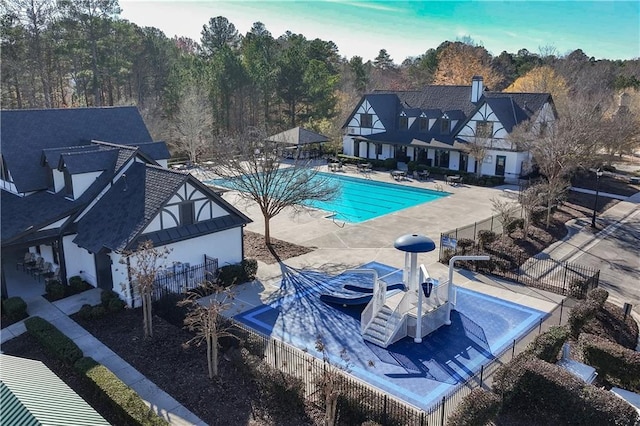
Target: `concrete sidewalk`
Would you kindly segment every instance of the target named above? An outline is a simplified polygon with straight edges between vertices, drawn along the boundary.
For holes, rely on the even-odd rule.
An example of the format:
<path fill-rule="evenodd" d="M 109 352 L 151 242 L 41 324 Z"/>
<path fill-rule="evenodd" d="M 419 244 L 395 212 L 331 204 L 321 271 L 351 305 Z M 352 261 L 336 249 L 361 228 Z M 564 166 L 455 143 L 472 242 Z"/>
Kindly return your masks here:
<path fill-rule="evenodd" d="M 640 193 L 637 193 L 600 214 L 596 218 L 596 228 L 591 228 L 591 220 L 588 218 L 572 220 L 566 224 L 570 233 L 562 240 L 553 244 L 543 251 L 544 256 L 560 261 L 572 262 L 583 253 L 605 236 L 609 234 L 621 224 L 640 213 Z"/>
<path fill-rule="evenodd" d="M 206 425 L 206 423 L 157 386 L 68 316 L 76 312 L 85 303 L 96 305 L 100 303 L 100 289 L 93 289 L 77 295 L 52 303 L 41 297 L 31 299 L 28 303 L 28 312 L 30 316 L 39 316 L 51 323 L 78 345 L 85 355 L 92 358 L 106 367 L 128 386 L 132 388 L 145 402 L 153 411 L 173 425 Z M 25 323 L 21 321 L 2 330 L 0 337 L 1 344 L 25 332 Z"/>

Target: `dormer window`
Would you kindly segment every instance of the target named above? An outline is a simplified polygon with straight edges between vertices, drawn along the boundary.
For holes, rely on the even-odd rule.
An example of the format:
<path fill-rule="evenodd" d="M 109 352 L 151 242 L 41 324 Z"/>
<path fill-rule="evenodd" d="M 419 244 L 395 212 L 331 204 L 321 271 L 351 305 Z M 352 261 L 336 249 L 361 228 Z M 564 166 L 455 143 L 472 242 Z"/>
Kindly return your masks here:
<path fill-rule="evenodd" d="M 64 172 L 65 192 L 66 197 L 73 199 L 74 198 L 73 185 L 72 175 L 65 169 Z"/>
<path fill-rule="evenodd" d="M 419 130 L 420 132 L 424 132 L 428 131 L 428 119 L 425 117 L 420 117 L 419 120 Z"/>
<path fill-rule="evenodd" d="M 476 122 L 476 137 L 481 138 L 491 138 L 493 135 L 493 123 L 488 121 L 480 121 Z"/>
<path fill-rule="evenodd" d="M 180 223 L 181 226 L 191 225 L 191 224 L 195 223 L 195 217 L 194 202 L 185 202 L 179 205 Z"/>
<path fill-rule="evenodd" d="M 404 116 L 400 116 L 399 119 L 399 129 L 402 130 L 407 130 L 408 128 L 408 117 Z"/>
<path fill-rule="evenodd" d="M 446 115 L 442 117 L 441 122 L 441 130 L 440 128 L 441 134 L 449 134 L 450 130 L 450 119 Z"/>
<path fill-rule="evenodd" d="M 360 114 L 360 127 L 365 128 L 372 128 L 372 114 L 371 114 L 364 113 Z"/>

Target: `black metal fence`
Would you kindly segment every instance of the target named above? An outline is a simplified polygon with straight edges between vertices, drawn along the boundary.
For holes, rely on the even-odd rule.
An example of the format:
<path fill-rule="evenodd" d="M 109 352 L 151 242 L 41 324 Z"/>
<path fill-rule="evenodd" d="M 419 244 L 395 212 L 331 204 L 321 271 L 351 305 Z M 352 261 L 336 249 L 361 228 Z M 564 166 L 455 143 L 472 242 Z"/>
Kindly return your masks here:
<path fill-rule="evenodd" d="M 484 246 L 475 238 L 458 238 L 457 235 L 468 235 L 471 227 L 441 234 L 439 261 L 446 264 L 454 255 L 490 255 L 492 260 L 471 262 L 461 261 L 455 265 L 463 268 L 509 280 L 527 286 L 581 299 L 591 290 L 597 287 L 599 283 L 599 270 L 578 264 L 559 261 L 539 255 L 535 257 L 530 257 L 521 251 L 513 250 L 509 251 L 503 247 L 492 249 L 490 245 Z M 474 227 L 474 236 L 477 232 Z"/>
<path fill-rule="evenodd" d="M 153 288 L 153 300 L 156 301 L 169 294 L 183 294 L 200 286 L 205 282 L 212 281 L 217 277 L 218 269 L 218 259 L 204 255 L 205 263 L 193 266 L 188 263 L 176 263 L 171 267 L 163 269 L 157 273 Z"/>
<path fill-rule="evenodd" d="M 321 384 L 330 367 L 341 376 L 334 389 L 339 392 L 337 419 L 337 425 L 348 425 L 361 424 L 367 420 L 371 420 L 383 425 L 395 425 L 444 426 L 447 418 L 462 400 L 474 389 L 480 387 L 490 389 L 490 377 L 499 368 L 521 352 L 532 338 L 532 334 L 538 335 L 553 325 L 563 324 L 563 302 L 545 319 L 541 319 L 535 330 L 520 336 L 484 365 L 471 377 L 453 388 L 428 410 L 422 410 L 371 386 L 350 375 L 347 367 L 343 369 L 337 369 L 308 353 L 269 336 L 264 335 L 233 320 L 239 336 L 247 345 L 252 353 L 261 357 L 264 362 L 284 373 L 300 380 L 304 385 L 304 397 L 322 410 L 324 406 Z"/>

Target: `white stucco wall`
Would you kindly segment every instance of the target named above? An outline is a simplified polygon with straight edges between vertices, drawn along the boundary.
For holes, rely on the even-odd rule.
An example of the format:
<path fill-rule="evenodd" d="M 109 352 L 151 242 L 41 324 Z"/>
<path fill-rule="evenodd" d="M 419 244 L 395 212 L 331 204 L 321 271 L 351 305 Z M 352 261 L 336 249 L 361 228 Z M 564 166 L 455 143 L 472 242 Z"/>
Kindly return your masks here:
<path fill-rule="evenodd" d="M 53 250 L 51 246 L 45 245 L 40 245 L 40 255 L 44 260 L 44 262 L 49 262 L 53 264 Z"/>
<path fill-rule="evenodd" d="M 45 227 L 41 228 L 41 230 L 57 229 L 58 228 L 67 220 L 68 220 L 69 217 L 66 217 L 49 225 Z"/>
<path fill-rule="evenodd" d="M 53 169 L 52 172 L 53 176 L 54 188 L 54 192 L 58 192 L 64 188 L 65 184 L 64 178 L 64 174 L 63 172 L 58 170 L 59 169 Z"/>
<path fill-rule="evenodd" d="M 87 250 L 76 245 L 73 240 L 76 236 L 75 234 L 63 237 L 63 247 L 66 270 L 67 278 L 77 275 L 82 276 L 84 280 L 94 286 L 97 286 L 97 281 L 95 267 L 95 261 L 93 255 L 87 251 Z"/>
<path fill-rule="evenodd" d="M 72 175 L 73 193 L 74 199 L 78 199 L 95 181 L 99 177 L 102 172 L 91 172 L 87 173 L 76 174 Z"/>
<path fill-rule="evenodd" d="M 460 155 L 458 151 L 450 151 L 449 158 L 449 169 L 453 170 L 457 170 L 459 169 L 459 165 Z"/>

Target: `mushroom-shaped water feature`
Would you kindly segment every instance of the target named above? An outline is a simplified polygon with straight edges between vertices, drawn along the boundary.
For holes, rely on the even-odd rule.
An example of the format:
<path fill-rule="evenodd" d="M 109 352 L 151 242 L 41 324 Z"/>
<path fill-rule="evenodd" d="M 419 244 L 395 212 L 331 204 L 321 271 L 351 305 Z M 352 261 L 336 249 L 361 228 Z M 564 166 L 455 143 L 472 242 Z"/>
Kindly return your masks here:
<path fill-rule="evenodd" d="M 403 275 L 403 281 L 409 292 L 416 295 L 417 299 L 417 313 L 416 332 L 414 340 L 417 344 L 422 341 L 422 305 L 423 291 L 427 297 L 430 295 L 432 284 L 431 282 L 419 283 L 419 279 L 420 275 L 418 270 L 417 257 L 417 253 L 424 253 L 433 251 L 436 247 L 433 240 L 423 235 L 415 234 L 408 234 L 397 238 L 394 243 L 395 248 L 405 252 L 405 263 Z M 421 289 L 421 284 L 425 285 Z"/>

